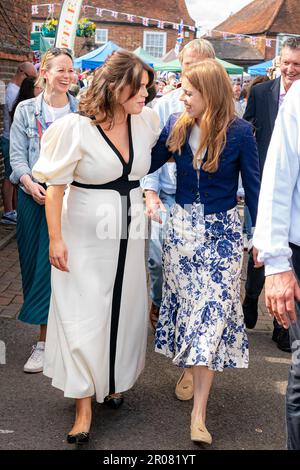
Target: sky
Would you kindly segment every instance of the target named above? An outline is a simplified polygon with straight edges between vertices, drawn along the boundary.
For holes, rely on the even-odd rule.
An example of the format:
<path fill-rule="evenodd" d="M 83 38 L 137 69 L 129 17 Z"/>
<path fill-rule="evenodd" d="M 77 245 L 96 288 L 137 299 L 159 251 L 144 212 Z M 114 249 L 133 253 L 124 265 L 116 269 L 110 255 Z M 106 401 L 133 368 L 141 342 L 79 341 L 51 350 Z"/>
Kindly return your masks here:
<path fill-rule="evenodd" d="M 190 15 L 196 22 L 197 26 L 206 29 L 211 29 L 216 26 L 228 17 L 231 13 L 235 13 L 253 0 L 185 0 Z"/>

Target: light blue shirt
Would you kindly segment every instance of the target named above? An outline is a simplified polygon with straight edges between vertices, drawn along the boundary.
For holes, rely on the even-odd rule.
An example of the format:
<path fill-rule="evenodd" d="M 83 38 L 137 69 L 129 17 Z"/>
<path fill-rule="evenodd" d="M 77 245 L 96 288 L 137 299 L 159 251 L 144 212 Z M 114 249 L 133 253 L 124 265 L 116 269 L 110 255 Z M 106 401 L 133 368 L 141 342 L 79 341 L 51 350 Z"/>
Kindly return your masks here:
<path fill-rule="evenodd" d="M 176 194 L 176 166 L 175 161 L 171 163 L 168 163 L 152 174 L 145 177 L 141 180 L 141 185 L 143 189 L 153 190 L 159 194 L 161 190 L 168 194 Z M 179 99 L 182 92 L 181 87 L 175 90 L 158 99 L 153 109 L 158 113 L 160 120 L 160 127 L 163 128 L 171 114 L 176 113 L 180 113 L 184 111 L 184 107 L 183 102 Z"/>

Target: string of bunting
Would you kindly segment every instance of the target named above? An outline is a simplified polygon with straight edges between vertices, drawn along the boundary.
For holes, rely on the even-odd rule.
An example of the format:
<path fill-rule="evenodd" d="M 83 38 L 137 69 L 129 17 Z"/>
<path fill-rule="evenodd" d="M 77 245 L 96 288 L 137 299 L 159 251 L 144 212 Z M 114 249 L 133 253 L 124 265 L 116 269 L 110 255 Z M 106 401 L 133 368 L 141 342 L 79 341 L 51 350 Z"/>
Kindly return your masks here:
<path fill-rule="evenodd" d="M 141 20 L 143 26 L 149 26 L 153 27 L 154 25 L 149 23 L 156 23 L 156 27 L 163 30 L 167 24 L 172 25 L 173 29 L 179 30 L 181 24 L 163 20 L 145 17 L 129 13 L 121 12 L 104 8 L 100 8 L 88 5 L 81 6 L 85 15 L 88 8 L 91 9 L 96 10 L 95 15 L 102 18 L 105 13 L 109 14 L 112 18 L 117 19 L 118 17 L 125 16 L 127 20 L 132 23 L 137 19 Z M 205 36 L 212 37 L 213 33 L 217 33 L 221 35 L 225 41 L 233 39 L 240 42 L 244 39 L 249 39 L 251 45 L 256 46 L 258 41 L 265 41 L 267 48 L 272 48 L 272 42 L 277 40 L 275 39 L 243 34 L 238 34 L 216 30 L 216 29 L 206 30 Z M 60 7 L 61 5 L 57 3 L 44 3 L 46 4 L 32 5 L 32 15 L 39 15 L 39 8 L 44 7 L 48 7 L 48 14 L 54 14 L 56 6 Z M 182 27 L 194 32 L 197 29 L 192 25 L 182 24 Z"/>
<path fill-rule="evenodd" d="M 118 17 L 125 16 L 127 20 L 132 23 L 137 19 L 142 21 L 143 26 L 155 26 L 152 24 L 149 22 L 156 23 L 157 28 L 164 29 L 167 24 L 172 25 L 173 29 L 178 30 L 180 24 L 164 20 L 149 18 L 137 15 L 134 15 L 130 13 L 120 12 L 104 8 L 98 8 L 93 6 L 85 5 L 82 8 L 85 15 L 87 9 L 91 9 L 96 10 L 95 16 L 102 17 L 104 13 L 108 13 L 112 18 L 117 19 Z M 38 15 L 41 7 L 48 7 L 48 14 L 52 14 L 55 13 L 55 7 L 58 6 L 60 7 L 60 4 L 55 4 L 51 3 L 51 4 L 32 5 L 32 15 Z M 196 29 L 195 26 L 184 24 L 183 26 L 194 33 Z"/>
<path fill-rule="evenodd" d="M 238 34 L 211 29 L 212 30 L 206 30 L 206 32 L 204 35 L 208 37 L 212 37 L 213 33 L 217 33 L 221 35 L 222 35 L 223 39 L 226 40 L 234 39 L 240 42 L 244 39 L 250 39 L 250 44 L 254 46 L 256 46 L 256 45 L 260 40 L 265 41 L 267 47 L 271 48 L 272 46 L 272 42 L 275 41 L 276 43 L 276 39 L 261 37 L 257 36 L 253 36 L 245 34 Z"/>

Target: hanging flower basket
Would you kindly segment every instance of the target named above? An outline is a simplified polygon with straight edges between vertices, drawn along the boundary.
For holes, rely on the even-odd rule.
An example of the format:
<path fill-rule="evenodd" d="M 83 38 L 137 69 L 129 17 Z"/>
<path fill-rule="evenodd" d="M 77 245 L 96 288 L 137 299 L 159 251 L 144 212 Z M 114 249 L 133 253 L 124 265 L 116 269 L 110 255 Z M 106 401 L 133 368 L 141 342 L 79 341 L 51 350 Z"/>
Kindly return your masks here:
<path fill-rule="evenodd" d="M 56 33 L 57 26 L 58 24 L 58 20 L 53 18 L 47 20 L 42 23 L 41 32 L 42 32 L 42 36 L 47 37 L 55 37 Z"/>
<path fill-rule="evenodd" d="M 83 19 L 80 19 L 77 26 L 76 35 L 79 37 L 92 37 L 95 35 L 96 25 L 95 23 L 91 21 L 86 18 L 81 18 Z"/>

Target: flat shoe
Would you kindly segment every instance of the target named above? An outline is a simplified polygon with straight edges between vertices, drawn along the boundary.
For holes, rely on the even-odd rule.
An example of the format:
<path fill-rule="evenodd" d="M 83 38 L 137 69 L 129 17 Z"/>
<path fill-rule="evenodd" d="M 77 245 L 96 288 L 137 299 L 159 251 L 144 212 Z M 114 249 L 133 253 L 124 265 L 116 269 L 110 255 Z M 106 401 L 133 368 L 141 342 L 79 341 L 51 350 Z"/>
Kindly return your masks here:
<path fill-rule="evenodd" d="M 175 394 L 178 400 L 185 401 L 192 399 L 193 397 L 194 392 L 193 387 L 193 380 L 192 375 L 189 374 L 187 379 L 185 372 L 183 372 L 178 381 L 175 388 Z"/>
<path fill-rule="evenodd" d="M 67 437 L 67 442 L 70 444 L 80 444 L 78 445 L 84 444 L 89 442 L 89 432 L 79 432 L 81 433 L 72 434 L 68 434 Z"/>
<path fill-rule="evenodd" d="M 208 431 L 204 423 L 199 422 L 199 423 L 192 425 L 191 426 L 191 440 L 195 442 L 202 442 L 207 444 L 211 444 L 212 442 L 212 437 L 210 433 Z"/>
<path fill-rule="evenodd" d="M 117 395 L 119 396 L 115 396 L 109 395 L 104 398 L 104 404 L 113 409 L 117 409 L 123 404 L 124 400 L 122 394 Z"/>

